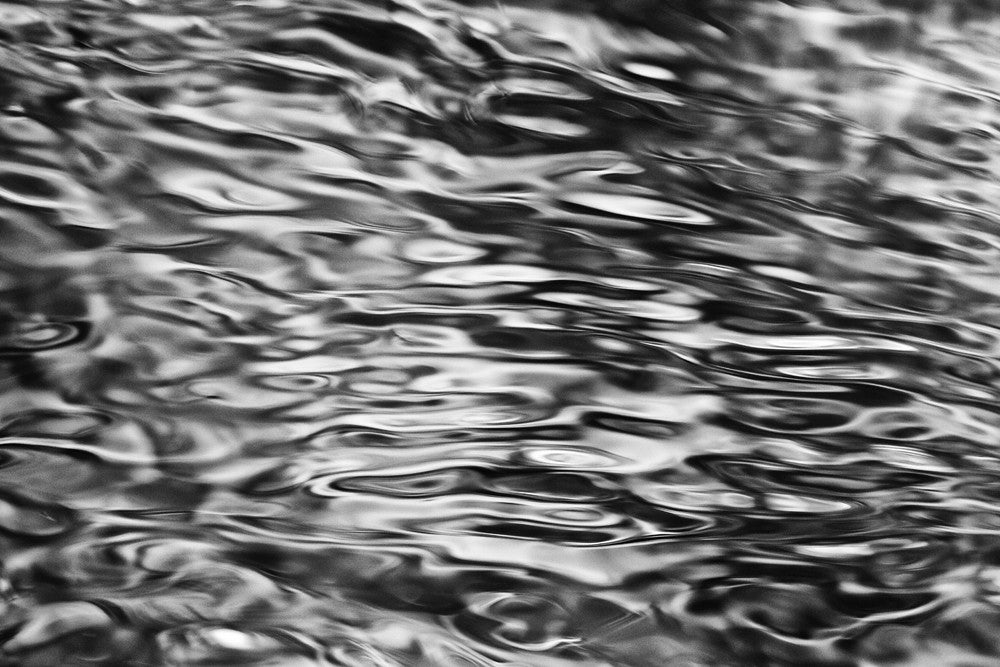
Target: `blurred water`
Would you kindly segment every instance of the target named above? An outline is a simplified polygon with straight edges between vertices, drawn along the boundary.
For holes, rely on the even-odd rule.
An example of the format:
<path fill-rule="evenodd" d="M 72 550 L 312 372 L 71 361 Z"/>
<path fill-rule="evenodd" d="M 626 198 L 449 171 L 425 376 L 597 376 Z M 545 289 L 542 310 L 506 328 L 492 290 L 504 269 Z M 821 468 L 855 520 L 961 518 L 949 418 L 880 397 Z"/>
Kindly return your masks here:
<path fill-rule="evenodd" d="M 0 526 L 3 661 L 12 665 L 676 666 L 1000 665 L 1000 252 L 997 147 L 1000 140 L 1000 2 L 951 1 L 439 0 L 40 0 L 0 5 Z"/>

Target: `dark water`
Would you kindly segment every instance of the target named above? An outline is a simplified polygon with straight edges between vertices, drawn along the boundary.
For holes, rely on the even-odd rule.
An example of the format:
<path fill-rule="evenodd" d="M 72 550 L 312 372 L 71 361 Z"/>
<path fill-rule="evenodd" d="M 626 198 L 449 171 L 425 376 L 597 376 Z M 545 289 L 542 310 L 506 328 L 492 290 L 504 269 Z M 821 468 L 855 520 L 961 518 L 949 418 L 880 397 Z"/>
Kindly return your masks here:
<path fill-rule="evenodd" d="M 992 0 L 777 2 L 655 0 L 454 2 L 443 0 L 43 0 L 0 7 L 0 489 L 4 665 L 678 666 L 1000 665 L 1000 197 L 996 160 L 1000 134 L 1000 5 Z"/>

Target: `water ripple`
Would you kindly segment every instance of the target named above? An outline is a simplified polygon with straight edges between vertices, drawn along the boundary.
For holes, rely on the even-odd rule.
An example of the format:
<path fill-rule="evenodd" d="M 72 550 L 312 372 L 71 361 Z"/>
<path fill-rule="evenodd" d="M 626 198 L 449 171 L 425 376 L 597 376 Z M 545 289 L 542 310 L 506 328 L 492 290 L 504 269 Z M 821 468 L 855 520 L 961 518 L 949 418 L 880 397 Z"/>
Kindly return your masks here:
<path fill-rule="evenodd" d="M 1 664 L 564 665 L 804 665 L 993 664 L 997 658 L 998 367 L 996 125 L 995 12 L 990 3 L 704 2 L 522 2 L 257 0 L 234 3 L 77 2 L 0 3 L 0 626 Z"/>

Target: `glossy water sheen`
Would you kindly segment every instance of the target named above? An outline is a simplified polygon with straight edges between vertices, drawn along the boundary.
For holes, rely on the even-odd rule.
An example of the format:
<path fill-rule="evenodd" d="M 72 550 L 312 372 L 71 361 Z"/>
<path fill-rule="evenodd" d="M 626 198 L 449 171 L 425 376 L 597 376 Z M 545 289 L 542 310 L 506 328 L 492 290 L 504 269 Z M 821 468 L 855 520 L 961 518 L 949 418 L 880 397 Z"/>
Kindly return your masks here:
<path fill-rule="evenodd" d="M 777 2 L 656 0 L 455 2 L 447 0 L 40 0 L 0 6 L 0 523 L 3 660 L 12 665 L 676 666 L 817 665 L 995 665 L 1000 658 L 1000 196 L 995 163 L 1000 135 L 1000 7 L 994 0 Z"/>

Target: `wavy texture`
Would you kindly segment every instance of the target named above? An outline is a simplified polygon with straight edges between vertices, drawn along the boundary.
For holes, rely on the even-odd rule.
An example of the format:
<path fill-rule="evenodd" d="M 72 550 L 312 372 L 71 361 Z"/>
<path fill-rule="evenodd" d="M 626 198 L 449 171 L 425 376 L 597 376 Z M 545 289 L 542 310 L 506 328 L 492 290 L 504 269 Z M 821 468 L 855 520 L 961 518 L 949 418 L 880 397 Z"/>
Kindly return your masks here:
<path fill-rule="evenodd" d="M 89 0 L 0 5 L 0 513 L 4 659 L 8 664 L 555 665 L 820 665 L 993 664 L 997 657 L 998 372 L 996 114 L 996 2 L 517 2 L 256 0 L 244 2 Z"/>

